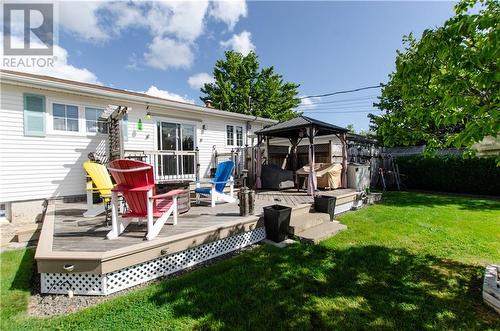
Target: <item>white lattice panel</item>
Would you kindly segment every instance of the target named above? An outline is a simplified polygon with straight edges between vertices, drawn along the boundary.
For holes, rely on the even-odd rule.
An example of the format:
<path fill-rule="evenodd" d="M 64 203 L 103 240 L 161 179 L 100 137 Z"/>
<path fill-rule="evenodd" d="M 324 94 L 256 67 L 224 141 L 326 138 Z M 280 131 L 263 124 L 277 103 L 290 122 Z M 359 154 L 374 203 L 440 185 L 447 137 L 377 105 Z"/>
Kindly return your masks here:
<path fill-rule="evenodd" d="M 63 294 L 67 294 L 70 289 L 76 294 L 89 295 L 102 295 L 104 292 L 103 279 L 103 275 L 82 274 L 60 273 L 41 273 L 41 292 L 44 293 Z"/>
<path fill-rule="evenodd" d="M 265 229 L 261 227 L 254 230 L 242 233 L 195 247 L 179 252 L 106 274 L 102 275 L 94 275 L 63 273 L 41 273 L 42 293 L 66 294 L 70 288 L 75 294 L 90 295 L 107 295 L 181 270 L 199 263 L 236 250 L 265 239 Z"/>
<path fill-rule="evenodd" d="M 261 227 L 255 230 L 247 232 L 212 242 L 150 261 L 107 274 L 106 285 L 107 294 L 115 292 L 159 277 L 164 276 L 221 255 L 244 247 L 256 242 L 263 240 L 265 237 L 265 229 Z"/>

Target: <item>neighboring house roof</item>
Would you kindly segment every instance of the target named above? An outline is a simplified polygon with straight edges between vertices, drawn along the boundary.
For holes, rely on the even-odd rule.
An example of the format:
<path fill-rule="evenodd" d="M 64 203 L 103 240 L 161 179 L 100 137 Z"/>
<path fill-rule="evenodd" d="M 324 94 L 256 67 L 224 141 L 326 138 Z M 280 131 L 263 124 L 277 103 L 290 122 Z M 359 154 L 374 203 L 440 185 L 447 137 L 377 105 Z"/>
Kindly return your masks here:
<path fill-rule="evenodd" d="M 353 133 L 347 133 L 347 141 L 357 142 L 363 144 L 376 144 L 377 142 L 377 140 L 372 138 L 369 138 L 365 136 Z"/>
<path fill-rule="evenodd" d="M 313 127 L 317 129 L 316 136 L 328 135 L 338 133 L 345 133 L 349 131 L 344 128 L 325 122 L 302 115 L 294 118 L 257 131 L 256 134 L 266 136 L 281 137 L 285 138 L 297 136 L 299 131 L 305 128 Z"/>
<path fill-rule="evenodd" d="M 185 111 L 209 114 L 217 116 L 227 117 L 241 119 L 248 121 L 256 121 L 268 124 L 274 124 L 278 121 L 259 117 L 215 109 L 183 102 L 171 100 L 142 93 L 87 83 L 53 77 L 0 69 L 0 82 L 18 85 L 55 90 L 94 96 L 122 101 L 126 100 L 138 103 L 143 103 Z"/>

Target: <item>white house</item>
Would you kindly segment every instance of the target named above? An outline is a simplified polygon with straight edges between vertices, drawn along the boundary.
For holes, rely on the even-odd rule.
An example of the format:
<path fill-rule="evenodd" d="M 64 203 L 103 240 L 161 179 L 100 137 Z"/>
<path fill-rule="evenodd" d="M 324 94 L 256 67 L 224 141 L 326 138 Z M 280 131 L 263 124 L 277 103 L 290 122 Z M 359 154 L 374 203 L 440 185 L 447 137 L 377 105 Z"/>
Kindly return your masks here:
<path fill-rule="evenodd" d="M 30 206 L 40 205 L 40 200 L 48 198 L 85 195 L 85 175 L 82 165 L 90 152 L 108 152 L 108 137 L 106 125 L 98 118 L 110 104 L 127 107 L 128 111 L 124 123 L 124 150 L 129 152 L 154 153 L 162 154 L 164 175 L 174 179 L 193 177 L 194 153 L 198 148 L 199 175 L 203 178 L 209 175 L 215 146 L 217 153 L 224 153 L 251 143 L 248 135 L 275 121 L 169 100 L 135 92 L 44 76 L 1 70 L 0 148 L 0 209 L 10 221 L 22 220 Z M 170 159 L 172 152 L 182 152 L 182 157 L 177 160 Z"/>

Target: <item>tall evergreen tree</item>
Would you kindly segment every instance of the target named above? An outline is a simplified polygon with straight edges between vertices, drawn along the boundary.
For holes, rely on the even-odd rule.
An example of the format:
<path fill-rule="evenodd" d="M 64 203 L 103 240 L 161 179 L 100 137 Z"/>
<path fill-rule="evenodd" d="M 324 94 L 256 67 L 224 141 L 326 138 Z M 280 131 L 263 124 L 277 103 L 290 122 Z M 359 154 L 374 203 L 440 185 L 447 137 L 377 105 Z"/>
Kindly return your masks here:
<path fill-rule="evenodd" d="M 301 101 L 297 98 L 299 85 L 284 81 L 281 75 L 277 74 L 272 67 L 260 69 L 257 55 L 252 51 L 246 56 L 234 51 L 226 51 L 225 59 L 221 59 L 216 62 L 213 73 L 216 82 L 205 84 L 200 91 L 205 95 L 200 98 L 203 102 L 211 100 L 215 108 L 238 113 L 274 119 L 284 121 L 299 115 L 295 110 Z"/>

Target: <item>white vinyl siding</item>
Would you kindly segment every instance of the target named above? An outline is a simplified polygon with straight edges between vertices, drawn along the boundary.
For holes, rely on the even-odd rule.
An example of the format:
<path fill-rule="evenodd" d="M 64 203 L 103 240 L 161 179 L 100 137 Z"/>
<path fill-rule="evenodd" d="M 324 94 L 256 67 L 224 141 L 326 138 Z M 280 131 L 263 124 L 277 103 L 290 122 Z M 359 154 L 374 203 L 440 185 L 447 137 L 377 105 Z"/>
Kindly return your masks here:
<path fill-rule="evenodd" d="M 36 136 L 41 137 L 45 136 L 45 97 L 40 95 L 28 94 L 23 94 L 24 112 L 24 117 L 23 121 L 24 125 L 24 136 Z"/>
<path fill-rule="evenodd" d="M 156 149 L 156 118 L 148 119 L 146 105 L 130 102 L 126 100 L 110 100 L 105 98 L 84 96 L 69 93 L 14 86 L 2 82 L 0 117 L 2 121 L 2 127 L 0 131 L 0 203 L 8 202 L 85 194 L 85 175 L 83 164 L 90 152 L 108 153 L 107 135 L 99 134 L 88 134 L 86 130 L 85 107 L 104 109 L 110 104 L 118 104 L 129 107 L 128 120 L 124 121 L 124 133 L 126 137 L 124 144 L 125 150 L 152 151 Z M 208 177 L 214 160 L 214 145 L 218 153 L 229 153 L 235 146 L 226 146 L 226 125 L 243 128 L 243 145 L 246 145 L 246 121 L 208 114 L 192 113 L 158 107 L 154 111 L 163 121 L 193 125 L 195 144 L 199 149 L 200 177 Z M 44 100 L 44 120 L 45 138 L 25 136 L 24 123 L 24 95 L 37 95 Z M 79 110 L 79 132 L 53 131 L 52 103 L 66 105 L 76 105 Z M 260 123 L 252 122 L 252 131 L 262 128 Z M 142 120 L 143 130 L 137 130 L 137 121 Z"/>
<path fill-rule="evenodd" d="M 0 131 L 0 203 L 85 194 L 85 174 L 83 168 L 83 162 L 87 160 L 88 153 L 99 151 L 107 152 L 107 135 L 72 135 L 62 134 L 58 131 L 46 131 L 45 137 L 29 136 L 24 135 L 23 120 L 24 106 L 23 95 L 42 93 L 38 90 L 21 87 L 16 87 L 2 83 L 0 116 L 3 125 Z M 55 99 L 71 104 L 91 102 L 95 100 L 74 95 L 44 91 L 44 100 Z M 52 118 L 47 111 L 47 121 L 52 122 Z M 101 100 L 105 106 L 106 100 Z"/>

